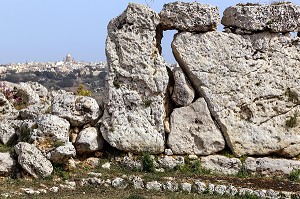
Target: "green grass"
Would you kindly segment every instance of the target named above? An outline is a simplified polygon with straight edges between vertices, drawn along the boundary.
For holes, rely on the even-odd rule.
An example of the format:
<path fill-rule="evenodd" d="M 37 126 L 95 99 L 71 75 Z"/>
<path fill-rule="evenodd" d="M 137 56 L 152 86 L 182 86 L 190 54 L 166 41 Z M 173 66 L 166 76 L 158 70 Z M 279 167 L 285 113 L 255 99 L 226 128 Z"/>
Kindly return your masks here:
<path fill-rule="evenodd" d="M 250 173 L 248 172 L 244 166 L 244 164 L 241 169 L 239 171 L 235 176 L 239 178 L 247 178 L 251 177 Z"/>
<path fill-rule="evenodd" d="M 299 181 L 300 174 L 300 170 L 298 168 L 297 170 L 293 170 L 288 176 L 288 179 L 292 181 Z"/>

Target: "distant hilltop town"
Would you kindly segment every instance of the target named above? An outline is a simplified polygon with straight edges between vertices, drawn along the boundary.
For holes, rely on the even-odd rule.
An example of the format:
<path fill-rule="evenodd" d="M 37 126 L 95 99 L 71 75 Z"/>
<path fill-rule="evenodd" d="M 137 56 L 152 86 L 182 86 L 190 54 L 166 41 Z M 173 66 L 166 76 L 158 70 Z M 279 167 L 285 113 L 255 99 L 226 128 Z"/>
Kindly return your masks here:
<path fill-rule="evenodd" d="M 77 62 L 69 53 L 62 61 L 54 62 L 35 62 L 19 63 L 15 63 L 4 65 L 0 65 L 0 81 L 6 81 L 15 83 L 32 81 L 33 82 L 37 82 L 45 86 L 49 89 L 57 90 L 62 89 L 69 91 L 75 92 L 80 84 L 84 85 L 88 89 L 93 92 L 93 97 L 101 104 L 101 99 L 102 93 L 104 89 L 106 71 L 106 63 L 102 62 L 95 63 L 91 62 Z"/>
<path fill-rule="evenodd" d="M 0 65 L 0 76 L 9 71 L 15 71 L 16 73 L 27 72 L 44 71 L 59 72 L 68 73 L 78 69 L 83 69 L 87 66 L 94 68 L 96 72 L 98 68 L 99 69 L 102 70 L 105 68 L 106 64 L 102 62 L 97 63 L 89 62 L 76 62 L 73 57 L 69 54 L 67 54 L 67 55 L 62 61 L 54 62 L 37 62 L 17 63 L 13 63 L 4 65 Z"/>

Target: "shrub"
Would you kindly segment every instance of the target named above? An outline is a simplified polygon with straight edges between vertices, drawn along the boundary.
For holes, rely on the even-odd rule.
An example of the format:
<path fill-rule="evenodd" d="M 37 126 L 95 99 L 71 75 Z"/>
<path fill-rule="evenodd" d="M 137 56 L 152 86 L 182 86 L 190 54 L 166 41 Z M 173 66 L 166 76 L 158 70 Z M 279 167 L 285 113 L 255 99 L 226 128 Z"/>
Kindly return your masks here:
<path fill-rule="evenodd" d="M 155 170 L 154 162 L 149 153 L 143 153 L 141 159 L 143 167 L 143 170 L 147 172 L 154 172 Z"/>
<path fill-rule="evenodd" d="M 88 90 L 85 90 L 82 84 L 79 84 L 77 91 L 77 94 L 83 96 L 91 96 L 92 94 L 92 92 Z"/>

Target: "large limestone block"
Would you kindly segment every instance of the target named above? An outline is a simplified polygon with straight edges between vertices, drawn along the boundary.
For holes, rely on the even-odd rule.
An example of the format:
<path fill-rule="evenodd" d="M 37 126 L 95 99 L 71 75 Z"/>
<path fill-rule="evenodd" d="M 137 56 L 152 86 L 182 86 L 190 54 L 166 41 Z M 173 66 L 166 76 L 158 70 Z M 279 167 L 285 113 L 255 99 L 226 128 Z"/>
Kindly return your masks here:
<path fill-rule="evenodd" d="M 53 114 L 68 120 L 72 126 L 82 126 L 89 123 L 95 123 L 98 118 L 99 118 L 101 111 L 98 104 L 95 99 L 85 96 L 79 96 L 67 94 L 59 94 L 54 96 L 52 103 L 52 114 Z"/>
<path fill-rule="evenodd" d="M 162 11 L 160 12 L 161 24 L 165 30 L 172 29 L 176 29 L 181 31 L 198 32 L 204 32 L 209 31 L 216 30 L 220 22 L 220 19 L 218 7 L 199 3 L 195 2 L 183 2 L 177 1 L 170 3 L 164 4 Z"/>
<path fill-rule="evenodd" d="M 48 93 L 47 89 L 43 86 L 36 82 L 25 82 L 27 83 L 22 82 L 18 84 L 13 83 L 9 82 L 0 82 L 0 86 L 3 86 L 0 89 L 0 118 L 3 113 L 10 113 L 10 115 L 5 114 L 11 118 L 14 115 L 18 116 L 18 112 L 14 109 L 21 110 L 21 115 L 22 119 L 32 118 L 32 115 L 37 115 L 45 112 L 48 108 L 50 103 L 47 99 L 47 95 Z M 5 100 L 2 99 L 3 95 L 3 90 L 7 90 L 7 99 Z M 44 110 L 39 107 L 45 106 Z M 8 117 L 5 118 L 8 119 Z"/>
<path fill-rule="evenodd" d="M 75 143 L 76 149 L 78 153 L 89 153 L 94 152 L 98 150 L 101 150 L 104 144 L 104 142 L 103 138 L 101 134 L 97 128 L 93 127 L 89 127 L 80 131 L 78 135 Z"/>
<path fill-rule="evenodd" d="M 45 157 L 42 154 L 36 147 L 28 143 L 23 142 L 19 142 L 18 144 L 14 146 L 15 152 L 17 153 L 18 157 L 18 162 L 22 167 L 25 170 L 34 177 L 36 178 L 40 176 L 41 177 L 45 177 L 50 176 L 53 170 L 53 167 L 50 161 Z"/>
<path fill-rule="evenodd" d="M 262 158 L 256 158 L 248 157 L 245 161 L 244 166 L 245 164 L 245 169 L 249 172 L 253 174 L 258 174 L 271 176 L 282 175 L 289 175 L 292 171 L 299 170 L 300 168 L 300 161 L 295 160 L 283 159 L 274 159 L 266 157 Z"/>
<path fill-rule="evenodd" d="M 208 156 L 201 158 L 201 166 L 206 169 L 210 170 L 214 172 L 229 175 L 234 175 L 238 173 L 242 167 L 242 164 L 240 160 L 236 158 L 229 158 L 224 156 L 218 155 L 211 155 L 209 156 Z"/>
<path fill-rule="evenodd" d="M 287 156 L 295 156 L 298 152 L 292 150 L 292 146 L 300 143 L 300 125 L 296 122 L 292 125 L 287 125 L 291 119 L 297 119 L 297 112 L 299 112 L 300 74 L 300 47 L 298 38 L 293 39 L 288 36 L 277 33 L 264 32 L 251 35 L 244 36 L 219 32 L 209 32 L 201 34 L 183 33 L 178 34 L 172 44 L 173 51 L 181 66 L 197 90 L 198 94 L 203 96 L 206 100 L 211 113 L 219 124 L 228 144 L 236 156 L 248 155 L 263 155 L 273 153 L 281 153 L 283 150 Z"/>
<path fill-rule="evenodd" d="M 6 176 L 10 175 L 14 168 L 16 164 L 16 161 L 15 161 L 10 153 L 0 153 L 0 175 L 2 176 Z"/>
<path fill-rule="evenodd" d="M 0 94 L 0 119 L 13 119 L 17 118 L 18 114 L 18 112 L 14 107 L 12 103 L 10 103 L 8 99 L 7 100 L 5 96 L 1 91 Z"/>
<path fill-rule="evenodd" d="M 60 146 L 56 148 L 47 155 L 51 156 L 48 158 L 52 161 L 50 162 L 61 164 L 66 164 L 70 158 L 72 158 L 76 156 L 76 150 L 74 146 L 70 142 L 65 145 L 61 146 Z"/>
<path fill-rule="evenodd" d="M 15 84 L 16 92 L 16 96 L 20 97 L 22 101 L 25 105 L 31 105 L 36 104 L 41 102 L 40 99 L 39 94 L 35 92 L 34 87 L 33 89 L 30 83 L 26 83 L 22 82 L 16 85 Z"/>
<path fill-rule="evenodd" d="M 225 142 L 222 134 L 213 121 L 204 99 L 200 98 L 189 106 L 175 109 L 172 113 L 170 119 L 171 131 L 169 135 L 168 142 L 168 146 L 172 149 L 173 153 L 178 154 L 185 154 L 208 155 L 217 152 L 225 148 Z"/>
<path fill-rule="evenodd" d="M 238 5 L 227 8 L 224 12 L 222 20 L 222 24 L 227 27 L 238 28 L 255 32 L 256 31 L 261 31 L 282 32 L 292 32 L 300 30 L 300 7 L 291 3 L 282 3 L 278 5 L 258 5 L 252 6 Z"/>
<path fill-rule="evenodd" d="M 105 140 L 112 146 L 125 151 L 137 152 L 148 151 L 152 153 L 160 153 L 164 151 L 164 141 L 165 133 L 164 129 L 165 109 L 165 94 L 167 90 L 168 76 L 165 63 L 160 53 L 160 32 L 155 30 L 159 23 L 159 15 L 146 6 L 130 3 L 125 11 L 119 16 L 111 21 L 108 26 L 108 35 L 106 45 L 106 51 L 108 66 L 108 73 L 106 77 L 105 104 L 101 125 L 101 132 Z"/>
<path fill-rule="evenodd" d="M 191 104 L 194 99 L 195 95 L 195 92 L 190 83 L 188 80 L 180 67 L 177 67 L 172 70 L 175 83 L 174 82 L 174 86 L 172 96 L 171 96 L 173 101 L 179 106 L 186 106 L 190 104 Z"/>
<path fill-rule="evenodd" d="M 14 139 L 16 138 L 16 132 L 14 127 L 16 126 L 13 124 L 17 122 L 14 120 L 1 120 L 0 123 L 0 138 L 1 142 L 5 145 L 9 143 Z"/>
<path fill-rule="evenodd" d="M 57 145 L 63 145 L 69 142 L 69 133 L 70 125 L 68 121 L 55 115 L 45 114 L 47 115 L 40 115 L 36 120 L 36 126 L 32 131 L 30 135 L 30 139 L 34 141 L 35 145 L 41 150 L 46 152 L 50 150 Z"/>

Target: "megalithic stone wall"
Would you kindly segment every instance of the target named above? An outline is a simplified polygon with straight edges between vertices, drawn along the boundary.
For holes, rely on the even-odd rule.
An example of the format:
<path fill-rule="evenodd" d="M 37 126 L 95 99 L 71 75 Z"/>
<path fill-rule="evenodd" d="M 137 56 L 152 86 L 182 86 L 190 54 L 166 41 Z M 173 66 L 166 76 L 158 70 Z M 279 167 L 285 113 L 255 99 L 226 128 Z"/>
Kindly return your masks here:
<path fill-rule="evenodd" d="M 197 34 L 186 32 L 177 34 L 172 44 L 175 57 L 199 93 L 205 98 L 210 110 L 226 139 L 228 145 L 236 156 L 249 155 L 265 155 L 275 153 L 291 157 L 299 154 L 300 138 L 300 127 L 296 124 L 299 108 L 298 94 L 300 90 L 300 63 L 299 56 L 300 51 L 299 38 L 293 38 L 288 34 L 272 33 L 266 30 L 277 32 L 296 31 L 299 27 L 298 22 L 288 24 L 290 20 L 296 19 L 295 12 L 297 6 L 289 4 L 280 6 L 267 5 L 261 6 L 235 6 L 226 10 L 222 19 L 223 25 L 229 25 L 232 30 L 238 27 L 248 31 L 246 35 L 218 32 L 210 32 Z M 261 17 L 267 18 L 274 21 L 273 27 L 263 22 L 259 24 L 255 21 Z M 284 12 L 287 16 L 294 15 L 289 19 L 275 17 Z M 294 26 L 292 29 L 286 28 Z M 260 30 L 266 32 L 256 32 Z M 259 11 L 264 10 L 263 14 Z"/>
<path fill-rule="evenodd" d="M 274 153 L 290 157 L 300 154 L 300 127 L 297 123 L 300 100 L 297 96 L 300 92 L 300 39 L 291 37 L 287 32 L 299 30 L 299 6 L 289 3 L 279 3 L 275 5 L 255 5 L 249 4 L 233 6 L 225 10 L 222 22 L 225 26 L 226 32 L 216 32 L 220 20 L 217 7 L 195 3 L 174 2 L 166 4 L 159 15 L 149 8 L 138 4 L 130 4 L 123 14 L 111 21 L 108 27 L 108 34 L 106 50 L 109 69 L 107 77 L 105 110 L 101 122 L 101 131 L 106 141 L 113 146 L 123 151 L 161 153 L 167 145 L 175 154 L 189 154 L 206 155 L 222 151 L 227 144 L 236 156 L 249 155 L 266 155 Z M 168 76 L 165 64 L 160 54 L 160 43 L 162 30 L 175 29 L 179 30 L 172 43 L 172 51 L 182 70 L 181 78 L 176 78 L 176 74 Z M 167 107 L 173 106 L 173 110 L 169 111 Z"/>

